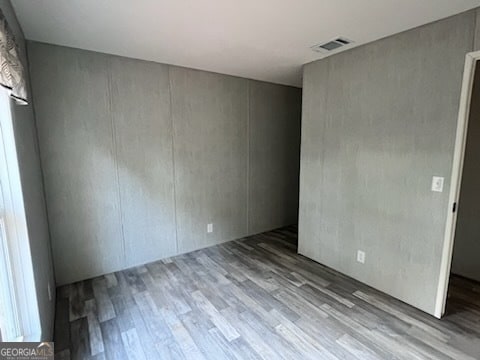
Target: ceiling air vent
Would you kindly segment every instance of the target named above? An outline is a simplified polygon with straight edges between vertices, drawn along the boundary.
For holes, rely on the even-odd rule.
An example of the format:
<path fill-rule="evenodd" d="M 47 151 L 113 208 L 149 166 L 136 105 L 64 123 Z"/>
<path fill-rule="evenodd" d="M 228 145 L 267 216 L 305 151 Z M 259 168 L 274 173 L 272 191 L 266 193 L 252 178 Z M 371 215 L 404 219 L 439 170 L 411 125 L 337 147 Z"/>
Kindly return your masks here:
<path fill-rule="evenodd" d="M 354 42 L 350 40 L 343 37 L 340 37 L 335 39 L 328 42 L 319 44 L 312 47 L 312 50 L 317 52 L 326 53 L 332 51 L 349 44 L 353 43 Z"/>

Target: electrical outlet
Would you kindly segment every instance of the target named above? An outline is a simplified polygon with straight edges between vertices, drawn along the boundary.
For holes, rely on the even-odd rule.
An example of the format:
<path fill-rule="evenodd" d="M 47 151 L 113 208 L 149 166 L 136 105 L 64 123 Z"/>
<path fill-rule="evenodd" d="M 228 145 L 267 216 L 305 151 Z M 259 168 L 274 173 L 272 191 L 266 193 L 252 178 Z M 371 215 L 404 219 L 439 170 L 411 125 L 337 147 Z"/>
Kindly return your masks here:
<path fill-rule="evenodd" d="M 49 301 L 52 301 L 52 299 L 51 286 L 49 282 L 47 288 L 48 289 L 48 293 Z"/>
<path fill-rule="evenodd" d="M 213 224 L 211 223 L 209 224 L 207 224 L 207 233 L 212 233 L 213 231 Z"/>
<path fill-rule="evenodd" d="M 433 192 L 443 192 L 444 181 L 444 177 L 433 176 L 432 180 L 432 184 L 431 189 Z"/>
<path fill-rule="evenodd" d="M 365 252 L 360 250 L 358 250 L 357 253 L 357 262 L 359 262 L 363 264 L 364 262 L 365 264 Z"/>

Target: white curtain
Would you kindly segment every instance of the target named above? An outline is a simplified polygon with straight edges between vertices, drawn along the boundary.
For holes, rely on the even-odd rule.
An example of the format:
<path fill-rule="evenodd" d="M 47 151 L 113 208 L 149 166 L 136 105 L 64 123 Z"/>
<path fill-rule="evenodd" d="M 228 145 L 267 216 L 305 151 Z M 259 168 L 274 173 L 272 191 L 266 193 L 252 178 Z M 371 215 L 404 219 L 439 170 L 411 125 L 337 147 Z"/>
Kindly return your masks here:
<path fill-rule="evenodd" d="M 3 14 L 0 9 L 0 85 L 8 89 L 11 97 L 15 99 L 20 104 L 27 104 L 26 84 L 23 65 L 19 56 L 19 51 L 13 34 Z"/>

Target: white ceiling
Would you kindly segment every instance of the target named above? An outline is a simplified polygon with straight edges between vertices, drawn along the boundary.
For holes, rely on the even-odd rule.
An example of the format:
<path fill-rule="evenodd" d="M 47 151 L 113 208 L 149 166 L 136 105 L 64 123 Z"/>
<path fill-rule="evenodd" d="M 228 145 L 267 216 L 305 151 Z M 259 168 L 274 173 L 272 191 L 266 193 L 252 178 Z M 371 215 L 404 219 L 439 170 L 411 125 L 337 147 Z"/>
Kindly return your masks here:
<path fill-rule="evenodd" d="M 139 0 L 11 0 L 27 39 L 120 55 L 256 79 L 297 86 L 301 86 L 301 65 L 325 56 L 311 51 L 310 46 L 341 36 L 354 40 L 356 46 L 458 13 L 480 5 L 480 0 Z"/>

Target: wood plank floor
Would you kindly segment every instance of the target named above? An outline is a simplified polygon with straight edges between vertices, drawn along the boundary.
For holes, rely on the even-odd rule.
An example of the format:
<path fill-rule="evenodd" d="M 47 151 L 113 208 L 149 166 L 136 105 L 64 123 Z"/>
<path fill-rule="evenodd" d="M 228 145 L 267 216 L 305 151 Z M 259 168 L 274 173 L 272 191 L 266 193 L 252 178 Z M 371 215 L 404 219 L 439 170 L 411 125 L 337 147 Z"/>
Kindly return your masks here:
<path fill-rule="evenodd" d="M 480 285 L 461 278 L 452 278 L 447 317 L 440 321 L 390 297 L 296 254 L 296 228 L 290 227 L 235 241 L 59 288 L 57 298 L 57 312 L 55 326 L 55 349 L 57 359 L 350 359 L 480 359 Z"/>

